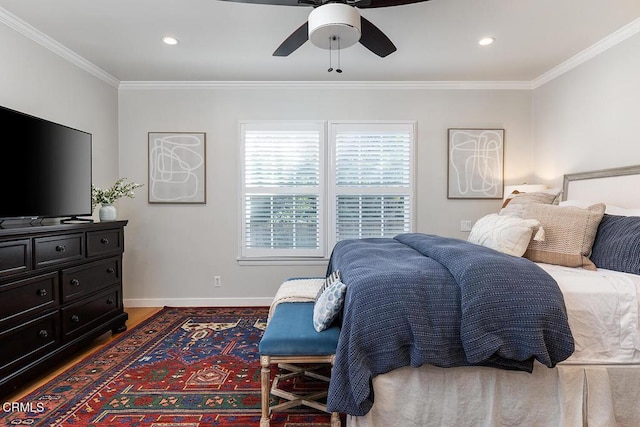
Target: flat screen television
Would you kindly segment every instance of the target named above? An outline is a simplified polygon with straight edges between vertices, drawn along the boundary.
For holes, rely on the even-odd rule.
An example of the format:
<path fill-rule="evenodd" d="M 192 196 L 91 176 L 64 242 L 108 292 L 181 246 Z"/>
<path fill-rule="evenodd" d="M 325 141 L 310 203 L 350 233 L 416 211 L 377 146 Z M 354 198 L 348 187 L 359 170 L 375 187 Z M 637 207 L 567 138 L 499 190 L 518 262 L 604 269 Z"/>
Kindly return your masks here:
<path fill-rule="evenodd" d="M 3 107 L 0 107 L 0 144 L 3 162 L 0 172 L 0 180 L 2 187 L 0 206 L 0 219 L 70 218 L 75 219 L 80 216 L 90 216 L 92 212 L 91 194 L 92 176 L 92 134 Z"/>

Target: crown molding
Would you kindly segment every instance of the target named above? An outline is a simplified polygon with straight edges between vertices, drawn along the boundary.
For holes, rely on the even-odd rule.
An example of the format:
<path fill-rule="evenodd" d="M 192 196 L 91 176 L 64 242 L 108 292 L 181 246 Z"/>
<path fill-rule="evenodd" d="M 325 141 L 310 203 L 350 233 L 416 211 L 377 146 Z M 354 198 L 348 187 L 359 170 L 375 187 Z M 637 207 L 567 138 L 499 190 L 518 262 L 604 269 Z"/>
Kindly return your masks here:
<path fill-rule="evenodd" d="M 363 89 L 367 90 L 376 89 L 437 90 L 532 90 L 531 82 L 509 81 L 346 81 L 342 82 L 330 81 L 122 81 L 119 86 L 119 90 L 181 90 L 192 89 L 196 90 L 237 89 L 323 89 Z"/>
<path fill-rule="evenodd" d="M 640 18 L 636 18 L 635 20 L 594 44 L 581 52 L 577 54 L 531 81 L 532 90 L 543 85 L 582 64 L 590 59 L 611 48 L 625 40 L 640 32 Z"/>
<path fill-rule="evenodd" d="M 119 80 L 58 42 L 38 30 L 0 6 L 0 23 L 3 23 L 14 30 L 70 62 L 83 70 L 105 82 L 114 88 L 118 88 L 119 84 Z"/>

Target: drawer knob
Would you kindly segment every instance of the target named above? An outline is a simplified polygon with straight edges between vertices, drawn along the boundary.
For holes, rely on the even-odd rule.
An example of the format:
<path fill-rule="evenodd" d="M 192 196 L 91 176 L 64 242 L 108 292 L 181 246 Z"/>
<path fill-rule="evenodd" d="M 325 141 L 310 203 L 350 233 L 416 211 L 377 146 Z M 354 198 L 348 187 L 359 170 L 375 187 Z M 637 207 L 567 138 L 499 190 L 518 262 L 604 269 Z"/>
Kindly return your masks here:
<path fill-rule="evenodd" d="M 109 244 L 109 240 L 106 238 L 101 238 L 100 242 L 103 244 Z"/>
<path fill-rule="evenodd" d="M 79 286 L 80 284 L 80 283 L 79 279 L 75 278 L 71 280 L 70 283 L 73 286 Z"/>
<path fill-rule="evenodd" d="M 75 323 L 77 323 L 81 320 L 80 319 L 78 315 L 74 315 L 71 317 L 71 321 Z"/>
<path fill-rule="evenodd" d="M 47 290 L 43 288 L 39 289 L 38 289 L 36 293 L 37 293 L 38 296 L 42 296 L 43 297 L 47 295 Z"/>
<path fill-rule="evenodd" d="M 113 299 L 109 298 L 106 301 L 107 304 L 110 305 L 114 304 L 115 301 Z"/>
<path fill-rule="evenodd" d="M 110 274 L 111 274 L 115 272 L 115 269 L 111 267 L 108 267 L 106 270 L 107 273 Z"/>
<path fill-rule="evenodd" d="M 63 245 L 57 245 L 55 249 L 58 252 L 64 252 L 66 249 L 67 248 Z"/>
<path fill-rule="evenodd" d="M 41 338 L 47 338 L 49 335 L 47 330 L 40 330 L 38 334 Z"/>

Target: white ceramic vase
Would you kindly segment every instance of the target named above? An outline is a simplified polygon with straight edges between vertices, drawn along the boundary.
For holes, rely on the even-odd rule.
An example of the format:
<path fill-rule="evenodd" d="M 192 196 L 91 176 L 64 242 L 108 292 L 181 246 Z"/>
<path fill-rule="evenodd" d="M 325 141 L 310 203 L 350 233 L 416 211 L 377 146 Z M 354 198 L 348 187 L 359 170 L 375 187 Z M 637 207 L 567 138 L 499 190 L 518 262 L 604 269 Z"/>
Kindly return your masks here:
<path fill-rule="evenodd" d="M 99 210 L 99 217 L 100 221 L 112 221 L 116 220 L 117 215 L 117 211 L 115 206 L 111 204 L 102 204 Z"/>

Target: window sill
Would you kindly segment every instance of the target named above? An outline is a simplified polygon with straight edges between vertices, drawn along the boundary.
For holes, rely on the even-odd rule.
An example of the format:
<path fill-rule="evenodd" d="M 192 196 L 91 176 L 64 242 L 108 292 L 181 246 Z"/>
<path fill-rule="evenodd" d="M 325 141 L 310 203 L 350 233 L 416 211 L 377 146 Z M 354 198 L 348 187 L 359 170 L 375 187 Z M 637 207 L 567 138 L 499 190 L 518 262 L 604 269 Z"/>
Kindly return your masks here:
<path fill-rule="evenodd" d="M 261 258 L 238 258 L 237 261 L 240 266 L 269 266 L 290 265 L 301 266 L 299 265 L 320 266 L 326 266 L 329 260 L 328 258 L 297 258 L 275 257 L 265 257 Z"/>

